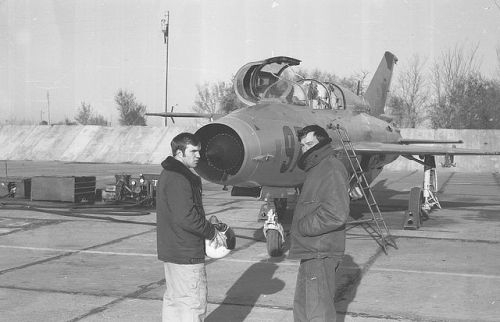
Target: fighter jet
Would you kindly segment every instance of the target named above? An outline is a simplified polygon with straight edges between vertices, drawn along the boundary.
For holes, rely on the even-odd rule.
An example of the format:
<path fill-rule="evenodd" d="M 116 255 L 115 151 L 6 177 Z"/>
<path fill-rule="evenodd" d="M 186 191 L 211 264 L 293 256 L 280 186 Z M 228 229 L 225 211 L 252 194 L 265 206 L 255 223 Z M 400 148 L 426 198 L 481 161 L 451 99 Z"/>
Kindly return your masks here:
<path fill-rule="evenodd" d="M 364 95 L 359 95 L 338 84 L 299 77 L 292 69 L 302 61 L 290 57 L 280 56 L 249 63 L 240 68 L 235 76 L 234 87 L 237 97 L 247 106 L 223 116 L 211 114 L 203 115 L 196 113 L 196 117 L 209 117 L 212 122 L 199 128 L 196 133 L 201 139 L 201 158 L 195 170 L 201 177 L 211 182 L 232 187 L 232 195 L 251 195 L 267 201 L 267 206 L 273 201 L 274 206 L 259 213 L 268 213 L 264 228 L 269 255 L 280 255 L 285 236 L 280 220 L 280 214 L 286 206 L 286 199 L 290 189 L 299 189 L 305 178 L 305 173 L 296 166 L 301 153 L 297 131 L 307 125 L 316 124 L 326 129 L 332 139 L 332 146 L 338 151 L 338 155 L 352 176 L 350 194 L 353 199 L 360 198 L 363 189 L 355 174 L 356 170 L 349 163 L 349 149 L 354 153 L 369 185 L 385 166 L 401 156 L 422 164 L 424 168 L 423 185 L 410 190 L 408 215 L 411 228 L 418 228 L 424 215 L 428 215 L 431 209 L 440 206 L 436 196 L 435 155 L 446 155 L 447 164 L 453 163 L 453 155 L 500 154 L 496 152 L 450 147 L 449 143 L 461 143 L 461 140 L 447 141 L 403 139 L 400 130 L 384 112 L 394 67 L 397 61 L 396 55 L 386 51 Z M 150 113 L 154 115 L 166 117 L 185 116 L 185 113 Z M 269 218 L 269 211 L 277 214 Z M 445 146 L 435 146 L 443 143 L 449 144 Z M 343 138 L 339 130 L 346 134 Z"/>

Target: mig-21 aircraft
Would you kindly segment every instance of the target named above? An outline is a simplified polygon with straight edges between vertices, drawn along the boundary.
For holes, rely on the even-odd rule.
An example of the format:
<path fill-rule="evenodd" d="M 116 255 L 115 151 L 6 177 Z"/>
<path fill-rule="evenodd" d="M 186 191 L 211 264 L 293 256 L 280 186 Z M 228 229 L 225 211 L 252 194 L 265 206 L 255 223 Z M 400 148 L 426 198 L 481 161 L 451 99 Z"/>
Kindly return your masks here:
<path fill-rule="evenodd" d="M 275 204 L 267 211 L 267 219 L 264 226 L 268 252 L 272 256 L 280 255 L 285 236 L 280 220 L 280 214 L 286 206 L 286 197 L 291 188 L 299 189 L 305 178 L 305 173 L 296 166 L 301 153 L 297 131 L 307 125 L 316 124 L 326 129 L 332 139 L 332 145 L 339 153 L 339 157 L 352 176 L 350 194 L 353 199 L 360 198 L 365 189 L 357 178 L 355 168 L 349 162 L 350 151 L 354 154 L 369 186 L 385 166 L 401 156 L 422 164 L 424 168 L 423 186 L 411 189 L 407 214 L 411 228 L 418 229 L 422 215 L 427 215 L 433 207 L 440 206 L 436 196 L 435 155 L 445 155 L 451 164 L 454 155 L 500 154 L 496 152 L 435 145 L 446 143 L 461 143 L 461 141 L 414 140 L 402 138 L 399 128 L 383 113 L 397 57 L 386 51 L 365 93 L 361 96 L 338 84 L 311 79 L 297 77 L 290 67 L 300 65 L 300 60 L 283 56 L 275 57 L 246 64 L 235 74 L 234 87 L 237 97 L 247 106 L 225 115 L 190 113 L 152 113 L 146 114 L 167 117 L 207 117 L 214 121 L 197 129 L 196 133 L 201 140 L 201 158 L 195 170 L 202 178 L 217 184 L 233 186 L 232 195 L 251 195 Z"/>

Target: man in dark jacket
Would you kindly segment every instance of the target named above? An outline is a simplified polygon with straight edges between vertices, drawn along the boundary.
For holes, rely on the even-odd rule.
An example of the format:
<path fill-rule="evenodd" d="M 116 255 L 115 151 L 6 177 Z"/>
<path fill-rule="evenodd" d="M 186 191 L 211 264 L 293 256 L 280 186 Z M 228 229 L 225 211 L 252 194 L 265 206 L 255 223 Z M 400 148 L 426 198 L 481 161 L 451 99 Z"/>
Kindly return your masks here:
<path fill-rule="evenodd" d="M 293 313 L 295 321 L 336 321 L 336 312 L 334 304 L 335 288 L 335 273 L 343 256 L 345 248 L 345 226 L 349 212 L 348 173 L 344 165 L 336 158 L 335 153 L 330 144 L 331 140 L 326 132 L 321 126 L 311 125 L 302 129 L 298 134 L 301 147 L 303 153 L 298 162 L 298 166 L 306 172 L 306 178 L 299 196 L 293 218 L 291 230 L 291 239 L 290 258 L 301 259 L 298 273 L 295 292 Z"/>
<path fill-rule="evenodd" d="M 205 266 L 205 239 L 218 243 L 216 227 L 206 220 L 202 200 L 202 188 L 201 179 L 189 169 L 196 167 L 200 156 L 200 142 L 192 133 L 181 133 L 172 139 L 171 146 L 173 155 L 166 158 L 162 163 L 163 170 L 160 176 L 157 192 L 157 246 L 158 258 L 164 262 L 166 289 L 163 299 L 163 321 L 203 321 L 206 313 L 207 301 L 207 280 Z"/>

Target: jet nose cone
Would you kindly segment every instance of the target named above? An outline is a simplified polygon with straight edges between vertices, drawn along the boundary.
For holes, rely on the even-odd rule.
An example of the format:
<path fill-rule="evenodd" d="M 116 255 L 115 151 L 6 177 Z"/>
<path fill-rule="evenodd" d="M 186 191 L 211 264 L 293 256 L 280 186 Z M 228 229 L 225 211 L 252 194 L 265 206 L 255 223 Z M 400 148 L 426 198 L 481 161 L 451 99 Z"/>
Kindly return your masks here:
<path fill-rule="evenodd" d="M 225 183 L 229 176 L 237 174 L 243 163 L 245 153 L 243 143 L 239 135 L 229 126 L 222 124 L 211 123 L 203 127 L 196 132 L 197 136 L 200 138 L 202 147 L 200 153 L 200 161 L 195 169 L 200 176 L 212 182 Z"/>

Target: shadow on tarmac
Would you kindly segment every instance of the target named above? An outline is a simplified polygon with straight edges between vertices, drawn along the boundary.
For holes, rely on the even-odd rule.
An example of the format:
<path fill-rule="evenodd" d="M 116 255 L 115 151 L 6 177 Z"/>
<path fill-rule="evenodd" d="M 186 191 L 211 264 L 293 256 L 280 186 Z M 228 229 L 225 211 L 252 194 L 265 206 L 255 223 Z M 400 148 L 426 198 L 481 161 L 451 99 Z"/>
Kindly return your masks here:
<path fill-rule="evenodd" d="M 337 314 L 337 322 L 344 322 L 348 309 L 349 304 L 354 300 L 359 285 L 362 278 L 362 270 L 353 260 L 352 256 L 346 254 L 343 258 L 341 265 L 336 275 L 337 276 L 337 281 L 335 299 L 335 303 Z"/>
<path fill-rule="evenodd" d="M 273 263 L 282 261 L 284 256 L 276 259 L 264 260 L 254 264 L 248 268 L 226 293 L 226 296 L 220 305 L 208 315 L 205 321 L 210 322 L 231 321 L 244 321 L 250 313 L 257 302 L 262 295 L 267 295 L 276 293 L 282 290 L 285 286 L 285 282 L 278 278 L 272 277 L 279 266 Z M 234 316 L 234 310 L 230 305 L 239 305 L 238 316 Z"/>

